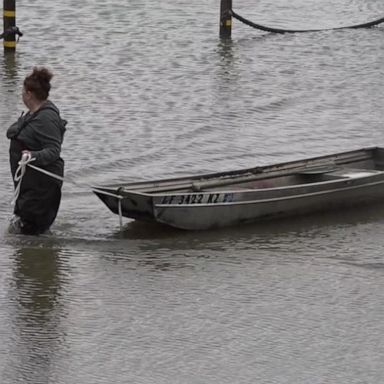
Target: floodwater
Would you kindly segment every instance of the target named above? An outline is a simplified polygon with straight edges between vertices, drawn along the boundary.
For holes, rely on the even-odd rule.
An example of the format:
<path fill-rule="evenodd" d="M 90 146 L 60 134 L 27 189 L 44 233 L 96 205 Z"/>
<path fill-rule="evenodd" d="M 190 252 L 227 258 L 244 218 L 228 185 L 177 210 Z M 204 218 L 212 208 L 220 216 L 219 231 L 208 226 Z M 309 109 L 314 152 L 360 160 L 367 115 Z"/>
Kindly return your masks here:
<path fill-rule="evenodd" d="M 14 56 L 0 56 L 0 120 L 3 138 L 0 142 L 0 384 L 196 383 L 321 384 L 379 384 L 384 379 L 384 206 L 205 232 L 184 232 L 125 220 L 122 232 L 118 220 L 90 191 L 88 185 L 186 175 L 261 165 L 369 146 L 384 145 L 384 27 L 287 35 L 266 34 L 234 21 L 232 41 L 218 39 L 219 1 L 94 0 L 55 2 L 21 0 L 17 4 L 17 24 L 24 33 Z M 21 81 L 34 65 L 46 65 L 55 72 L 51 97 L 69 123 L 62 154 L 66 161 L 66 177 L 61 208 L 50 235 L 38 237 L 7 235 L 6 230 L 13 190 L 8 167 L 8 144 L 4 131 L 22 112 Z M 321 28 L 357 24 L 384 16 L 383 0 L 234 0 L 234 11 L 255 22 L 274 27 L 294 29 Z"/>

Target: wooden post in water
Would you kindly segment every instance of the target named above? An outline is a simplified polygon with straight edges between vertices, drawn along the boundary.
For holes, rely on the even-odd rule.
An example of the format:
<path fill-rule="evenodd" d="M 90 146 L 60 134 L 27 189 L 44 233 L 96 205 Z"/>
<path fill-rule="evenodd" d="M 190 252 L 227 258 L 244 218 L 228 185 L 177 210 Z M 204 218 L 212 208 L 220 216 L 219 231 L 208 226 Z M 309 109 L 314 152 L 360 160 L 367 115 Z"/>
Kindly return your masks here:
<path fill-rule="evenodd" d="M 231 14 L 232 6 L 232 0 L 221 0 L 220 19 L 220 38 L 231 38 L 232 26 L 232 18 Z"/>
<path fill-rule="evenodd" d="M 3 0 L 3 19 L 4 31 L 5 31 L 16 26 L 16 0 Z M 4 35 L 3 47 L 4 45 L 4 51 L 15 51 L 16 47 L 16 35 L 13 33 Z"/>

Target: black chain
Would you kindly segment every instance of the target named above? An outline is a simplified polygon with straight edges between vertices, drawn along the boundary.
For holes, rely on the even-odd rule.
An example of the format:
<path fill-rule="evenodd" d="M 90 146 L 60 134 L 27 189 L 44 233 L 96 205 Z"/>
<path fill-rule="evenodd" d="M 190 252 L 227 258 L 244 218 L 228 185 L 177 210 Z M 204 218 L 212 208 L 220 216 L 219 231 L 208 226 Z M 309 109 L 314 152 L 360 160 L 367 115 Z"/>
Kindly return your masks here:
<path fill-rule="evenodd" d="M 234 18 L 251 27 L 267 32 L 284 34 L 285 33 L 293 33 L 314 32 L 325 31 L 329 30 L 352 29 L 365 28 L 369 28 L 380 24 L 384 22 L 384 17 L 373 21 L 361 24 L 349 26 L 340 27 L 323 29 L 299 30 L 281 29 L 268 27 L 258 24 L 252 22 L 235 13 L 232 9 L 230 13 Z"/>

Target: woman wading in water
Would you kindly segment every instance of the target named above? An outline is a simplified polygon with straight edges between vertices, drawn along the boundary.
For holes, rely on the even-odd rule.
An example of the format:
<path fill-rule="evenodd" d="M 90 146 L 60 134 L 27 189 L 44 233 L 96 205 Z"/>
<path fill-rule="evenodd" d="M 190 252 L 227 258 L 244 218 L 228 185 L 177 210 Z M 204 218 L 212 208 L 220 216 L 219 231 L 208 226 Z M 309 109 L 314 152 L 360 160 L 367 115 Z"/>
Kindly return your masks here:
<path fill-rule="evenodd" d="M 18 121 L 11 125 L 7 131 L 7 137 L 10 141 L 10 166 L 13 179 L 19 165 L 18 163 L 24 155 L 34 159 L 31 164 L 62 177 L 64 173 L 64 160 L 60 157 L 66 122 L 60 116 L 59 109 L 48 99 L 51 86 L 50 82 L 53 76 L 47 68 L 34 68 L 32 73 L 25 78 L 23 85 L 22 99 L 28 110 L 27 114 L 22 114 Z M 32 235 L 36 235 L 46 232 L 55 220 L 60 205 L 62 181 L 53 178 L 27 166 L 21 182 L 19 195 L 15 203 L 14 214 L 9 228 L 9 232 Z"/>

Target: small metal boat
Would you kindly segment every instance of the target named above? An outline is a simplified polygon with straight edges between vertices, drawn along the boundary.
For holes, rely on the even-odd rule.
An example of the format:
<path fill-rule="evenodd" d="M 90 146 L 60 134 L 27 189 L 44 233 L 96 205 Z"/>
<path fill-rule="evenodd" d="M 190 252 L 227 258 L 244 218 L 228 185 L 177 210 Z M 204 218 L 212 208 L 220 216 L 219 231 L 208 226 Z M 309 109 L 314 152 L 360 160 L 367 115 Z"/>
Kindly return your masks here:
<path fill-rule="evenodd" d="M 161 223 L 174 227 L 187 230 L 202 230 L 254 222 L 259 220 L 306 214 L 313 212 L 355 207 L 359 205 L 383 201 L 384 195 L 384 148 L 372 147 L 301 160 L 239 170 L 186 177 L 96 187 L 92 190 L 114 214 L 134 219 Z"/>

